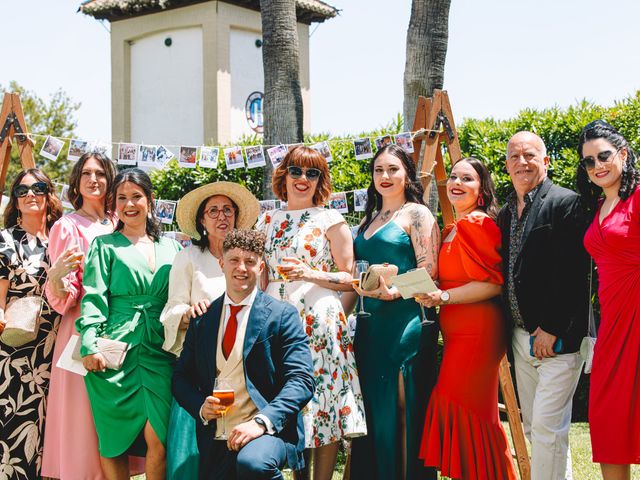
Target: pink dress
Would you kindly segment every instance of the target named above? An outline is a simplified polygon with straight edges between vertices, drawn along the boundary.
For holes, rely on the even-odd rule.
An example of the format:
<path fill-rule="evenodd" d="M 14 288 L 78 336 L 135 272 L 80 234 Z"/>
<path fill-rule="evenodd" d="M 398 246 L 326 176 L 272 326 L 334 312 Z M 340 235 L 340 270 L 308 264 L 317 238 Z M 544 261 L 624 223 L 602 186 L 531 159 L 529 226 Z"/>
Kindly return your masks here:
<path fill-rule="evenodd" d="M 70 337 L 77 332 L 74 325 L 75 321 L 80 315 L 80 301 L 83 295 L 82 267 L 66 276 L 65 281 L 69 292 L 65 300 L 53 295 L 47 283 L 45 290 L 51 307 L 62 315 L 57 338 L 54 349 L 45 427 L 42 472 L 42 476 L 66 480 L 105 480 L 101 469 L 97 438 L 90 406 L 83 377 L 59 368 L 55 366 Z M 71 213 L 58 220 L 51 229 L 49 236 L 49 254 L 52 264 L 68 248 L 76 244 L 86 253 L 93 239 L 97 236 L 111 233 L 114 227 L 112 223 L 100 225 L 76 213 Z M 131 458 L 130 465 L 132 472 L 141 473 L 144 468 L 144 460 L 139 458 Z"/>

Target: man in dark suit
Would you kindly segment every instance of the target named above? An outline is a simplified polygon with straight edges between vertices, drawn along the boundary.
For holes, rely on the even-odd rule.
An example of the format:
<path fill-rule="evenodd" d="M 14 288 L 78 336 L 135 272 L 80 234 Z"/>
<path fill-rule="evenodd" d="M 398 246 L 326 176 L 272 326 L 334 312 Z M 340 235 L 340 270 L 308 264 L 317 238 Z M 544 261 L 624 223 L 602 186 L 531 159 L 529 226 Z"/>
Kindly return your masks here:
<path fill-rule="evenodd" d="M 276 300 L 258 291 L 257 282 L 264 267 L 264 234 L 255 231 L 235 230 L 228 234 L 223 245 L 223 255 L 220 263 L 226 279 L 226 293 L 212 303 L 205 314 L 191 322 L 173 377 L 173 393 L 179 404 L 196 419 L 196 433 L 200 457 L 200 479 L 283 479 L 280 469 L 288 462 L 291 468 L 298 470 L 303 466 L 304 432 L 300 411 L 312 397 L 314 389 L 312 364 L 307 337 L 303 330 L 298 313 L 293 306 Z M 235 401 L 221 421 L 221 414 L 226 408 L 212 395 L 215 378 L 223 378 L 233 386 Z M 225 429 L 228 434 L 226 439 L 216 439 Z"/>
<path fill-rule="evenodd" d="M 513 331 L 512 342 L 518 392 L 525 430 L 532 446 L 532 480 L 572 478 L 568 441 L 573 397 L 578 382 L 583 361 L 579 354 L 580 342 L 587 332 L 588 310 L 588 258 L 581 242 L 589 220 L 576 193 L 555 185 L 547 178 L 548 156 L 542 139 L 531 132 L 519 132 L 510 139 L 507 149 L 507 169 L 515 189 L 500 212 L 498 222 L 502 232 L 504 274 L 505 279 L 504 300 L 506 317 Z"/>

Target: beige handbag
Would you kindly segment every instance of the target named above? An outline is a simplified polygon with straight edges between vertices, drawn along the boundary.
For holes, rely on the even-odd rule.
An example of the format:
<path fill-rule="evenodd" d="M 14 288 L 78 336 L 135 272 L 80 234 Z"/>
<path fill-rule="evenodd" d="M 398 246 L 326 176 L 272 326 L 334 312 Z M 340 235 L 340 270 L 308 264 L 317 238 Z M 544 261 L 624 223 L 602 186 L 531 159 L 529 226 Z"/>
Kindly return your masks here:
<path fill-rule="evenodd" d="M 370 265 L 366 272 L 364 274 L 361 283 L 361 289 L 367 291 L 376 290 L 380 284 L 380 277 L 384 278 L 385 284 L 390 287 L 392 277 L 397 275 L 398 271 L 398 267 L 392 264 L 386 263 L 382 264 L 378 264 Z"/>
<path fill-rule="evenodd" d="M 122 367 L 129 347 L 129 343 L 105 338 L 98 338 L 96 342 L 97 342 L 98 353 L 102 354 L 106 362 L 106 369 L 118 370 Z M 82 357 L 80 353 L 81 342 L 79 339 L 72 354 L 72 359 L 82 361 Z"/>
<path fill-rule="evenodd" d="M 6 323 L 0 339 L 5 344 L 13 348 L 17 348 L 35 340 L 40 326 L 41 316 L 44 301 L 42 296 L 32 295 L 13 299 L 5 309 L 4 316 Z"/>

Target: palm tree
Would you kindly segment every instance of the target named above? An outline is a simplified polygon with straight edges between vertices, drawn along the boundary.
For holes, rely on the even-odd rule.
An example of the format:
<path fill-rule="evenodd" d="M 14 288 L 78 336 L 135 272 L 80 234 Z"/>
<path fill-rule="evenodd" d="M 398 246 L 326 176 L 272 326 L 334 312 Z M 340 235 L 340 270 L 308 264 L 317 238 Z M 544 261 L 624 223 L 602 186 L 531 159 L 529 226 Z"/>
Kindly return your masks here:
<path fill-rule="evenodd" d="M 263 38 L 264 96 L 264 145 L 287 144 L 303 142 L 303 107 L 299 73 L 299 51 L 296 14 L 296 0 L 260 0 Z M 263 198 L 273 198 L 271 183 L 273 169 L 271 164 L 267 162 L 263 184 Z"/>
<path fill-rule="evenodd" d="M 431 97 L 434 89 L 443 89 L 444 70 L 448 41 L 448 20 L 451 0 L 412 0 L 412 7 L 406 42 L 406 59 L 404 79 L 404 95 L 403 114 L 405 131 L 411 129 L 416 111 L 418 96 Z M 435 215 L 438 204 L 438 193 L 433 182 L 428 201 L 429 208 Z M 418 151 L 418 157 L 422 157 Z"/>

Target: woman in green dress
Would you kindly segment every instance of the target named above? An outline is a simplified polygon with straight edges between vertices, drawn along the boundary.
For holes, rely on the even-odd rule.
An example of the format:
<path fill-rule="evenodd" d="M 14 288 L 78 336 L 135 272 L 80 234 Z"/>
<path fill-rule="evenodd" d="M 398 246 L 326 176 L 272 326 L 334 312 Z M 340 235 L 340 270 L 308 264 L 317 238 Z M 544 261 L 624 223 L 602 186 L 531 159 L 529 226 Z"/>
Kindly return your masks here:
<path fill-rule="evenodd" d="M 177 242 L 161 236 L 159 224 L 153 214 L 152 186 L 148 175 L 139 169 L 129 169 L 119 174 L 114 181 L 113 192 L 114 209 L 120 219 L 113 234 L 96 237 L 87 254 L 83 284 L 85 292 L 76 326 L 81 336 L 81 353 L 84 366 L 88 371 L 85 381 L 96 427 L 103 471 L 109 479 L 129 479 L 128 454 L 139 455 L 146 450 L 146 479 L 153 480 L 165 478 L 166 441 L 171 402 L 171 380 L 175 356 L 163 350 L 164 332 L 159 316 L 167 300 L 169 272 L 175 255 L 181 249 Z M 128 343 L 129 347 L 122 367 L 117 370 L 106 369 L 105 357 L 98 350 L 96 342 L 99 336 Z"/>
<path fill-rule="evenodd" d="M 379 288 L 372 291 L 362 291 L 356 287 L 356 292 L 364 296 L 364 308 L 372 315 L 358 317 L 354 345 L 356 359 L 365 406 L 368 436 L 352 440 L 351 478 L 376 480 L 399 479 L 436 479 L 435 470 L 425 467 L 418 457 L 421 438 L 421 430 L 431 390 L 435 382 L 437 327 L 433 324 L 422 326 L 419 306 L 413 299 L 403 300 L 396 288 L 388 285 L 381 279 Z M 369 187 L 365 215 L 354 243 L 356 260 L 367 260 L 370 265 L 388 262 L 397 266 L 399 274 L 418 267 L 424 267 L 435 279 L 439 246 L 439 231 L 436 221 L 422 200 L 423 190 L 417 178 L 414 163 L 403 149 L 395 145 L 389 145 L 379 150 L 371 163 L 372 182 Z"/>

